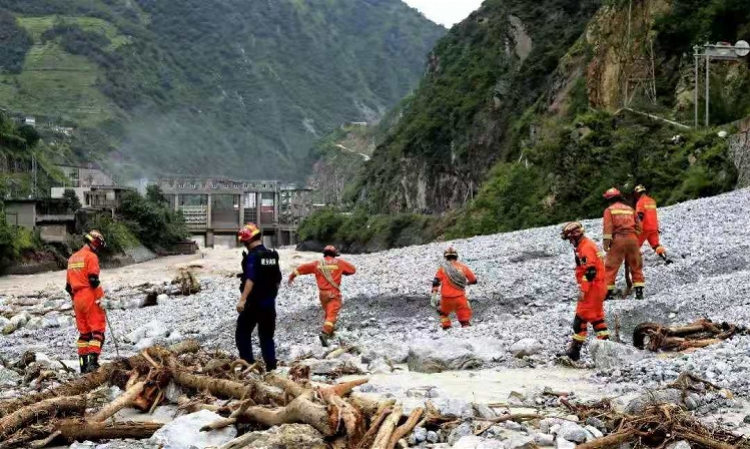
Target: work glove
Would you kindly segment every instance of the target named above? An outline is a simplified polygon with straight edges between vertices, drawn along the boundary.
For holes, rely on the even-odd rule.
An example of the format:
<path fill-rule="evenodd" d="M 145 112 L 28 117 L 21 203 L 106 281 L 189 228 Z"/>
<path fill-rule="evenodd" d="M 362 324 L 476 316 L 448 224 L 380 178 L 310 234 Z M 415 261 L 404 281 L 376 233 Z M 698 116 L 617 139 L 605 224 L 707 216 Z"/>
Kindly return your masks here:
<path fill-rule="evenodd" d="M 433 292 L 431 298 L 430 303 L 433 308 L 437 310 L 440 308 L 440 296 L 438 292 Z"/>

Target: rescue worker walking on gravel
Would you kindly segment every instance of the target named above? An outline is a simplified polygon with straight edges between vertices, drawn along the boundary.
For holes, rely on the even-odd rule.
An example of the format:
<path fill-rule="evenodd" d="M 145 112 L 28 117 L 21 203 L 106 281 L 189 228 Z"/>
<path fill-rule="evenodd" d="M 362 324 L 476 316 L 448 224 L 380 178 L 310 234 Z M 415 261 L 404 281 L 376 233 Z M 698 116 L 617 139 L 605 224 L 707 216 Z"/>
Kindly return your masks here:
<path fill-rule="evenodd" d="M 638 238 L 638 243 L 639 249 L 647 241 L 658 256 L 662 258 L 667 265 L 674 262 L 668 258 L 666 250 L 660 243 L 660 232 L 656 201 L 648 195 L 647 189 L 643 185 L 639 185 L 634 188 L 634 193 L 636 200 L 636 212 L 641 222 L 642 231 Z"/>
<path fill-rule="evenodd" d="M 636 293 L 636 299 L 643 299 L 645 280 L 642 268 L 642 260 L 638 243 L 638 237 L 641 231 L 639 218 L 631 207 L 625 204 L 620 191 L 614 187 L 605 192 L 604 197 L 609 202 L 609 207 L 605 210 L 603 220 L 603 247 L 607 254 L 605 262 L 606 274 L 606 279 L 608 290 L 607 299 L 613 299 L 617 274 L 624 261 L 626 261 L 631 273 Z"/>
<path fill-rule="evenodd" d="M 356 268 L 346 260 L 339 258 L 339 253 L 335 247 L 329 245 L 324 248 L 322 260 L 311 262 L 300 266 L 290 274 L 288 281 L 290 287 L 297 276 L 315 274 L 321 305 L 325 313 L 325 320 L 319 337 L 322 345 L 328 347 L 329 341 L 333 336 L 342 304 L 341 284 L 343 276 L 348 276 L 356 274 Z"/>
<path fill-rule="evenodd" d="M 580 360 L 580 351 L 587 338 L 588 324 L 592 325 L 598 339 L 605 340 L 609 339 L 609 331 L 605 321 L 604 302 L 607 295 L 607 285 L 605 279 L 605 268 L 603 260 L 603 254 L 592 240 L 586 237 L 583 225 L 579 222 L 572 222 L 564 226 L 561 235 L 562 239 L 569 241 L 574 248 L 576 267 L 575 272 L 576 280 L 579 286 L 579 294 L 573 326 L 573 337 L 566 354 L 571 360 L 576 361 Z"/>
<path fill-rule="evenodd" d="M 469 267 L 458 261 L 458 253 L 452 246 L 444 250 L 444 260 L 433 279 L 431 304 L 440 314 L 441 327 L 445 330 L 450 329 L 452 325 L 450 314 L 455 312 L 461 327 L 469 327 L 471 323 L 472 313 L 466 294 L 466 286 L 477 284 L 477 278 Z"/>
<path fill-rule="evenodd" d="M 99 304 L 104 295 L 99 277 L 100 273 L 99 259 L 97 253 L 106 246 L 105 238 L 99 231 L 93 230 L 84 236 L 86 243 L 82 249 L 72 255 L 68 261 L 65 288 L 73 300 L 74 309 L 79 337 L 77 342 L 80 370 L 82 374 L 94 371 L 99 368 L 98 360 L 105 340 L 106 320 L 105 312 Z"/>
<path fill-rule="evenodd" d="M 239 240 L 245 247 L 247 252 L 243 252 L 241 282 L 240 288 L 241 296 L 237 306 L 238 317 L 235 338 L 240 358 L 251 364 L 255 362 L 252 346 L 252 333 L 257 325 L 262 356 L 265 363 L 266 371 L 273 371 L 277 366 L 274 337 L 276 322 L 276 299 L 282 278 L 279 263 L 279 256 L 277 252 L 266 248 L 261 241 L 262 234 L 259 228 L 253 223 L 249 223 L 237 233 Z"/>

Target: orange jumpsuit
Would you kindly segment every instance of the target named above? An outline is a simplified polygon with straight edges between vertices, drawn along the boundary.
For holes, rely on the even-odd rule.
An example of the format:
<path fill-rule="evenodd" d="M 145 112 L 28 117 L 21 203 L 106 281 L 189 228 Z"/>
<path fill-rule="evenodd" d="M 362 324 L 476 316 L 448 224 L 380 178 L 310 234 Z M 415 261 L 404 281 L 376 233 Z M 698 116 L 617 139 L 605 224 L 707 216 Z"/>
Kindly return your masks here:
<path fill-rule="evenodd" d="M 603 240 L 611 240 L 611 245 L 607 254 L 605 263 L 607 288 L 614 292 L 617 273 L 625 260 L 631 270 L 634 287 L 644 287 L 645 281 L 642 266 L 642 260 L 638 243 L 638 236 L 641 231 L 640 222 L 634 210 L 621 202 L 617 202 L 606 209 L 604 213 Z"/>
<path fill-rule="evenodd" d="M 658 255 L 662 255 L 666 253 L 665 248 L 660 244 L 659 225 L 656 200 L 642 193 L 636 205 L 636 212 L 641 221 L 642 227 L 642 231 L 638 238 L 639 249 L 647 240 L 650 245 Z"/>
<path fill-rule="evenodd" d="M 464 289 L 454 285 L 449 278 L 442 267 L 438 269 L 433 282 L 433 293 L 440 287 L 441 300 L 439 314 L 440 312 L 441 325 L 443 329 L 448 329 L 452 327 L 452 323 L 450 318 L 450 314 L 455 312 L 460 324 L 464 327 L 470 326 L 472 312 Z M 469 267 L 455 260 L 450 262 L 457 268 L 463 272 L 467 279 L 469 285 L 477 284 L 477 279 L 475 275 Z"/>
<path fill-rule="evenodd" d="M 588 324 L 591 324 L 596 332 L 598 339 L 608 339 L 609 333 L 605 320 L 604 303 L 607 293 L 607 285 L 605 279 L 605 267 L 602 254 L 595 243 L 587 237 L 582 236 L 575 250 L 576 264 L 575 274 L 581 293 L 576 309 L 576 315 L 573 326 L 574 330 L 573 340 L 580 342 L 586 342 Z M 586 273 L 595 271 L 595 276 L 593 280 L 588 280 Z"/>
<path fill-rule="evenodd" d="M 98 257 L 88 245 L 72 255 L 68 261 L 67 274 L 67 282 L 70 286 L 73 299 L 77 327 L 80 335 L 77 343 L 79 356 L 90 354 L 100 354 L 103 343 L 106 326 L 106 320 L 105 313 L 98 303 L 100 299 L 104 297 L 104 292 L 101 286 L 95 288 L 91 286 L 90 276 L 99 276 L 100 270 Z"/>
<path fill-rule="evenodd" d="M 315 274 L 318 287 L 321 305 L 325 312 L 325 321 L 323 327 L 323 332 L 328 335 L 332 335 L 334 331 L 342 303 L 342 299 L 340 287 L 343 276 L 348 276 L 356 273 L 356 268 L 350 263 L 342 259 L 325 256 L 322 261 L 316 261 L 302 265 L 293 272 L 291 278 L 301 275 Z"/>

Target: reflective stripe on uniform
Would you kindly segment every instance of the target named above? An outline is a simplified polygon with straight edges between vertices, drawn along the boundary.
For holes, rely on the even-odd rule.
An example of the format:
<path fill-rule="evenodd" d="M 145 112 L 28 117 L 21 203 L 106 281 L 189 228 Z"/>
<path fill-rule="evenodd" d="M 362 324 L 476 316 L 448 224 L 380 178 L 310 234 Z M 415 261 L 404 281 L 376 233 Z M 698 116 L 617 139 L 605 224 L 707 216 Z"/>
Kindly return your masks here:
<path fill-rule="evenodd" d="M 614 215 L 631 215 L 634 213 L 632 209 L 630 210 L 614 209 L 616 210 L 611 210 L 611 214 Z"/>
<path fill-rule="evenodd" d="M 85 263 L 83 262 L 76 262 L 72 263 L 69 263 L 68 265 L 68 269 L 81 269 L 85 267 Z"/>
<path fill-rule="evenodd" d="M 572 338 L 573 338 L 573 340 L 580 342 L 585 342 L 586 340 L 586 335 L 574 334 Z"/>
<path fill-rule="evenodd" d="M 610 234 L 604 234 L 603 237 L 604 240 L 610 240 L 612 239 L 612 235 Z"/>
<path fill-rule="evenodd" d="M 608 287 L 607 287 L 609 291 L 614 291 L 616 287 L 615 285 L 608 285 Z"/>
<path fill-rule="evenodd" d="M 610 334 L 611 333 L 607 330 L 604 330 L 597 332 L 597 336 L 603 337 L 601 336 L 609 336 Z"/>
<path fill-rule="evenodd" d="M 294 275 L 297 276 L 301 275 L 300 274 L 298 270 L 296 268 L 294 271 Z"/>
<path fill-rule="evenodd" d="M 633 286 L 637 288 L 640 287 L 645 287 L 645 282 L 636 282 L 632 285 L 635 285 Z"/>
<path fill-rule="evenodd" d="M 88 346 L 99 347 L 101 347 L 101 341 L 97 340 L 91 340 L 88 344 Z"/>
<path fill-rule="evenodd" d="M 324 265 L 320 267 L 321 269 L 332 270 L 336 270 L 340 267 L 337 265 Z"/>
<path fill-rule="evenodd" d="M 654 210 L 657 209 L 657 206 L 655 205 L 646 205 L 645 204 L 644 209 Z"/>
<path fill-rule="evenodd" d="M 332 326 L 330 327 L 334 326 L 335 323 L 330 321 L 325 321 L 324 326 Z"/>
<path fill-rule="evenodd" d="M 451 321 L 449 317 L 441 317 L 441 322 L 449 322 Z"/>

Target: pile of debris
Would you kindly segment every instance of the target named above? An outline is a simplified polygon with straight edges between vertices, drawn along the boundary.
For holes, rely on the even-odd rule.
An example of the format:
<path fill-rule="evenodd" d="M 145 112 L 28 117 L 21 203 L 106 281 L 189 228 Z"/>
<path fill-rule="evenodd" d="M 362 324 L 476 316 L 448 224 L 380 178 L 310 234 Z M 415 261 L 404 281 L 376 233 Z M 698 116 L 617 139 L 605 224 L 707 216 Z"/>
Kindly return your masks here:
<path fill-rule="evenodd" d="M 664 351 L 673 351 L 678 352 L 705 347 L 716 344 L 740 334 L 746 334 L 747 330 L 726 322 L 718 325 L 707 319 L 701 319 L 687 326 L 679 327 L 669 327 L 654 323 L 643 323 L 637 326 L 633 333 L 633 345 L 641 350 L 646 349 L 653 352 Z"/>
<path fill-rule="evenodd" d="M 71 374 L 69 380 L 42 391 L 0 402 L 0 448 L 34 447 L 41 448 L 54 442 L 95 441 L 119 439 L 144 439 L 161 444 L 171 438 L 196 438 L 184 430 L 171 428 L 181 420 L 202 423 L 195 432 L 222 437 L 218 446 L 225 449 L 247 447 L 259 437 L 256 431 L 286 425 L 298 425 L 274 430 L 277 434 L 318 441 L 319 447 L 362 448 L 394 448 L 398 442 L 410 436 L 415 427 L 429 428 L 457 422 L 455 418 L 444 417 L 435 409 L 418 407 L 403 416 L 403 409 L 392 400 L 384 402 L 350 394 L 354 388 L 369 382 L 365 377 L 332 385 L 310 381 L 310 368 L 303 364 L 293 365 L 287 378 L 277 374 L 262 374 L 261 364 L 250 365 L 225 354 L 202 351 L 196 341 L 186 341 L 170 348 L 150 347 L 138 355 L 105 365 L 95 372 L 78 378 Z M 126 407 L 151 413 L 169 397 L 178 404 L 180 411 L 188 414 L 166 425 L 156 422 L 119 422 L 112 417 Z M 36 376 L 37 390 L 56 377 L 37 370 L 26 379 Z M 14 368 L 35 371 L 30 359 L 17 363 Z M 112 400 L 107 399 L 107 392 L 115 386 L 123 391 Z M 506 416 L 494 420 L 498 422 L 527 417 Z M 237 438 L 237 429 L 248 431 Z"/>

